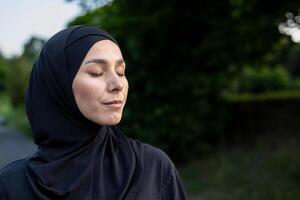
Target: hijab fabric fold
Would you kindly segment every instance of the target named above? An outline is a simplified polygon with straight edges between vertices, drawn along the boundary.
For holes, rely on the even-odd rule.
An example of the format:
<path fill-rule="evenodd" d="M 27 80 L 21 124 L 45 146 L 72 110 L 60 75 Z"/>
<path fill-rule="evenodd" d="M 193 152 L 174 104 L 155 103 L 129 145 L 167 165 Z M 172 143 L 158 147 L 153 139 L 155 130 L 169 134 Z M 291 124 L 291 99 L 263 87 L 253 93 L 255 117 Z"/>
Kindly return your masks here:
<path fill-rule="evenodd" d="M 138 194 L 143 176 L 143 151 L 137 152 L 130 145 L 125 135 L 115 126 L 101 126 L 85 118 L 77 107 L 72 90 L 72 82 L 85 56 L 92 45 L 101 40 L 110 40 L 118 44 L 106 31 L 90 26 L 74 26 L 61 31 L 56 34 L 47 41 L 33 67 L 25 97 L 26 111 L 34 136 L 34 141 L 38 146 L 38 151 L 26 160 L 26 177 L 37 199 L 46 200 L 53 199 L 57 200 L 62 199 L 95 200 L 93 199 L 109 200 L 120 199 L 133 200 Z"/>

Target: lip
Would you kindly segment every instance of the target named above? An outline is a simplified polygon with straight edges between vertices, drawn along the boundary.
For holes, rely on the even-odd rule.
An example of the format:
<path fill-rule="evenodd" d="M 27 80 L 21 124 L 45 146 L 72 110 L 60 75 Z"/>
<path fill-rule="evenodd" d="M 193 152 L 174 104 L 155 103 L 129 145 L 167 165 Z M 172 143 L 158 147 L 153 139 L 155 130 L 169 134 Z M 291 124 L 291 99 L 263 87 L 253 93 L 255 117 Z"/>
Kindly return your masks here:
<path fill-rule="evenodd" d="M 118 109 L 122 107 L 123 102 L 119 100 L 113 100 L 115 101 L 105 102 L 103 103 L 104 105 L 109 107 Z"/>
<path fill-rule="evenodd" d="M 109 105 L 120 104 L 124 103 L 120 100 L 115 100 L 111 101 L 102 103 L 105 105 Z"/>

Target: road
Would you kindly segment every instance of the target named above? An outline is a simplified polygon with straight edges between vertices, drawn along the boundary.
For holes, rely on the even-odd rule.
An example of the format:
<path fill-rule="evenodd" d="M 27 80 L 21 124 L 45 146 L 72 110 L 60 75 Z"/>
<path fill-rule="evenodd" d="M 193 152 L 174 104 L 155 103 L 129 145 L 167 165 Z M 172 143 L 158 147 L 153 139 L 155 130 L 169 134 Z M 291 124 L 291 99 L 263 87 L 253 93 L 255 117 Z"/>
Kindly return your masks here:
<path fill-rule="evenodd" d="M 0 127 L 0 169 L 9 163 L 15 160 L 23 158 L 35 152 L 36 150 L 36 146 L 31 139 L 30 139 L 23 134 L 16 130 L 2 127 Z"/>

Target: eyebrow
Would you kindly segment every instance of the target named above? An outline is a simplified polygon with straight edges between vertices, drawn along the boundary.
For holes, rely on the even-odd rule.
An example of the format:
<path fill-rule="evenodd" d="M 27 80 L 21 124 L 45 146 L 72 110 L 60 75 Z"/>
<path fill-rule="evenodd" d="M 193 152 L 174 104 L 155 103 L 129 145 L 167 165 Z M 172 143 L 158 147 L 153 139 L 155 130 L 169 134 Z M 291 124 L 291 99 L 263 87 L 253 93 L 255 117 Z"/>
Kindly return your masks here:
<path fill-rule="evenodd" d="M 94 63 L 99 64 L 108 65 L 109 62 L 105 59 L 92 59 L 87 61 L 83 64 L 85 65 L 90 63 Z M 116 62 L 116 65 L 125 64 L 125 63 L 124 59 L 120 58 L 122 59 L 118 59 Z"/>

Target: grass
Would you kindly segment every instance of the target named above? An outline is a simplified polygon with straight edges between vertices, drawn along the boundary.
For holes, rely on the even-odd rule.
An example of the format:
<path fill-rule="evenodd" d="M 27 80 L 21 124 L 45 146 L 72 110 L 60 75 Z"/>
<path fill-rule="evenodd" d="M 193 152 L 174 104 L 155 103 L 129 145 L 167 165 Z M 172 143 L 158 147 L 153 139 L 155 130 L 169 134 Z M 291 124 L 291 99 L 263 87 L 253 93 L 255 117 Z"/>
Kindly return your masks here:
<path fill-rule="evenodd" d="M 293 138 L 288 139 L 283 143 L 281 139 L 275 142 L 272 137 L 258 140 L 254 146 L 250 148 L 238 147 L 227 149 L 220 149 L 218 153 L 208 158 L 199 160 L 195 160 L 178 170 L 181 175 L 189 195 L 194 196 L 198 196 L 206 200 L 293 200 L 300 199 L 300 158 L 299 160 L 300 144 L 299 139 Z"/>

